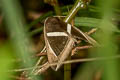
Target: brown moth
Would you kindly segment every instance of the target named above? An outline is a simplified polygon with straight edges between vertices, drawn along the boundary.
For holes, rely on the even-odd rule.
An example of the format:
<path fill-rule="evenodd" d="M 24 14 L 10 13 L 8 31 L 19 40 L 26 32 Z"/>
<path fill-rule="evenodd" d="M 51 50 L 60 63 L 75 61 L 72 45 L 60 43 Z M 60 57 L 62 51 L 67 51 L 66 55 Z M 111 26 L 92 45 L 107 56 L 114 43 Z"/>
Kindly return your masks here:
<path fill-rule="evenodd" d="M 94 40 L 85 33 L 80 30 L 77 28 L 72 26 L 68 23 L 63 22 L 60 18 L 61 17 L 50 17 L 46 19 L 44 25 L 44 32 L 45 44 L 47 53 L 48 61 L 49 64 L 56 62 L 58 63 L 57 66 L 51 66 L 52 69 L 56 71 L 60 68 L 61 64 L 70 54 L 72 49 L 73 49 L 74 45 L 77 41 L 78 40 L 84 40 L 92 45 L 95 45 L 96 43 L 96 41 Z"/>

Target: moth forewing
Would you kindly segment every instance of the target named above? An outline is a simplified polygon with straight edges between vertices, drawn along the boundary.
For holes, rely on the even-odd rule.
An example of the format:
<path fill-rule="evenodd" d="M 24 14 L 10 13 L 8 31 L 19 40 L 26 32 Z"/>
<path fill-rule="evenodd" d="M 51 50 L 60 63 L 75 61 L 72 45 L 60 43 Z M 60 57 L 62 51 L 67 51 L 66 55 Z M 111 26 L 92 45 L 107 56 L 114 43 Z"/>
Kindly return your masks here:
<path fill-rule="evenodd" d="M 65 31 L 62 27 L 63 27 L 63 24 L 61 24 L 59 19 L 56 17 L 50 17 L 46 19 L 44 25 L 45 23 L 44 28 L 44 33 L 46 48 L 47 52 L 48 62 L 51 63 L 58 62 L 57 69 L 56 69 L 55 65 L 54 67 L 52 66 L 51 65 L 52 69 L 56 70 L 60 67 L 58 66 L 61 66 L 61 61 L 64 61 L 68 56 L 72 48 L 73 47 L 71 47 L 74 43 L 73 38 L 71 38 L 69 34 L 66 32 Z M 70 46 L 68 46 L 69 44 Z"/>
<path fill-rule="evenodd" d="M 50 45 L 48 41 L 46 39 L 47 45 L 46 44 L 47 48 L 47 52 L 48 60 L 49 63 L 53 63 L 57 61 L 58 59 L 58 58 L 53 50 Z M 51 66 L 51 67 L 54 71 L 56 68 L 56 66 Z"/>
<path fill-rule="evenodd" d="M 48 18 L 45 20 L 44 27 L 44 33 L 45 43 L 47 54 L 49 64 L 50 63 L 56 62 L 54 61 L 58 59 L 57 58 L 54 54 L 54 51 L 52 50 L 50 45 L 47 39 L 46 33 L 47 35 L 46 31 L 45 27 L 46 29 L 45 25 L 46 27 L 46 22 Z M 55 70 L 55 67 L 51 67 L 51 68 Z"/>

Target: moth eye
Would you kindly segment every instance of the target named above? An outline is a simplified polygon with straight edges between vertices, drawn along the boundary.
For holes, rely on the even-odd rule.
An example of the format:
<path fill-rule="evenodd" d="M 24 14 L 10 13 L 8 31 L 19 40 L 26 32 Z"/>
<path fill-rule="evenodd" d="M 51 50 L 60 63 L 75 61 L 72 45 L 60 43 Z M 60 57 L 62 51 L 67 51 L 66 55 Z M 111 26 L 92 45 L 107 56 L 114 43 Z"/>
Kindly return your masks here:
<path fill-rule="evenodd" d="M 76 37 L 76 40 L 80 40 L 80 38 L 78 37 Z"/>

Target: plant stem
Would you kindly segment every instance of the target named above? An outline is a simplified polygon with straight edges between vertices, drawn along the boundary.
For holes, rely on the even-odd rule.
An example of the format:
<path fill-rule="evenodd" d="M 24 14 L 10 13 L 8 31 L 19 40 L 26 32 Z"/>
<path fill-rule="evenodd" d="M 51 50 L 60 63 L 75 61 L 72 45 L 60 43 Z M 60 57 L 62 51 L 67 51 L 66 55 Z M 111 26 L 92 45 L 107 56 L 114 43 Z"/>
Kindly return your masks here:
<path fill-rule="evenodd" d="M 58 0 L 55 0 L 56 4 L 53 6 L 57 16 L 58 14 L 60 16 L 61 15 L 61 11 L 58 3 Z"/>
<path fill-rule="evenodd" d="M 56 13 L 56 15 L 60 16 L 61 15 L 61 11 L 59 5 L 58 0 L 44 0 L 44 2 L 49 4 L 54 7 L 54 9 Z"/>
<path fill-rule="evenodd" d="M 67 16 L 64 20 L 64 22 L 68 23 L 72 21 L 73 17 L 75 16 L 79 9 L 82 9 L 86 7 L 86 4 L 89 2 L 82 0 L 77 0 L 75 4 L 68 14 Z M 65 64 L 64 67 L 64 80 L 71 80 L 71 64 Z M 70 61 L 71 57 L 71 56 L 69 56 L 68 58 Z"/>
<path fill-rule="evenodd" d="M 89 2 L 88 2 L 85 0 L 77 0 L 75 4 L 68 14 L 67 17 L 63 20 L 67 23 L 69 23 L 71 21 L 78 11 L 80 9 L 86 8 L 87 5 L 90 1 L 90 0 L 88 0 Z"/>
<path fill-rule="evenodd" d="M 64 80 L 71 80 L 71 64 L 65 64 L 64 67 Z M 69 56 L 68 59 L 69 61 L 71 58 L 71 56 Z"/>

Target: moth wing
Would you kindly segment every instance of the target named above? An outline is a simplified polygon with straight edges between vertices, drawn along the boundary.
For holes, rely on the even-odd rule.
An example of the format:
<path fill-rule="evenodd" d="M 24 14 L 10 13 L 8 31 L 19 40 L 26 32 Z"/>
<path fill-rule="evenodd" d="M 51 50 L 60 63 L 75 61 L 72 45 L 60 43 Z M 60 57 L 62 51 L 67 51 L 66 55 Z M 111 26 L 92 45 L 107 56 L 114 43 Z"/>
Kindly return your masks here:
<path fill-rule="evenodd" d="M 70 37 L 68 33 L 66 32 L 65 31 L 62 27 L 63 26 L 60 22 L 60 20 L 56 17 L 50 17 L 46 19 L 44 27 L 44 31 L 45 43 L 47 47 L 47 52 L 48 62 L 51 63 L 58 62 L 60 58 L 59 56 L 63 54 L 65 48 L 70 39 Z M 51 66 L 53 70 L 54 68 L 54 71 L 56 67 Z M 64 57 L 63 60 L 65 59 Z"/>
<path fill-rule="evenodd" d="M 92 38 L 85 33 L 81 31 L 81 30 L 77 28 L 72 26 L 71 34 L 76 37 L 78 37 L 82 39 L 87 41 L 89 43 L 93 45 L 97 45 L 98 43 Z"/>
<path fill-rule="evenodd" d="M 48 47 L 46 47 L 47 51 L 48 62 L 51 63 L 53 63 L 57 61 L 58 59 L 58 57 L 54 55 L 54 52 L 51 47 L 47 40 L 45 41 L 49 44 L 45 45 Z M 51 66 L 51 67 L 54 71 L 56 68 L 56 66 Z"/>

